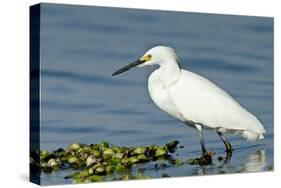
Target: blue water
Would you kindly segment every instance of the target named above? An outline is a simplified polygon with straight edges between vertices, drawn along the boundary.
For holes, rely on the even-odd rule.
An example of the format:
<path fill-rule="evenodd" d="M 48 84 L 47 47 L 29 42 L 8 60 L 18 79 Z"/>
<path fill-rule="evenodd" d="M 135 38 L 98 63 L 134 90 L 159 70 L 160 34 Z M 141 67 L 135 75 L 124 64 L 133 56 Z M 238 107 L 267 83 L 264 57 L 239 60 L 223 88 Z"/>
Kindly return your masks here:
<path fill-rule="evenodd" d="M 226 135 L 235 149 L 229 164 L 221 164 L 216 159 L 214 165 L 204 167 L 185 165 L 178 167 L 171 167 L 157 171 L 151 170 L 145 171 L 145 175 L 152 177 L 160 177 L 164 173 L 174 176 L 180 176 L 242 172 L 255 172 L 267 170 L 273 166 L 273 19 L 262 17 L 230 16 L 209 14 L 158 11 L 129 9 L 42 4 L 41 24 L 41 149 L 53 150 L 59 147 L 66 147 L 72 143 L 95 143 L 106 140 L 117 145 L 133 146 L 137 145 L 162 144 L 177 139 L 184 148 L 178 151 L 179 158 L 185 160 L 189 158 L 201 156 L 201 149 L 197 132 L 161 111 L 152 103 L 147 90 L 147 78 L 154 68 L 134 69 L 117 77 L 111 77 L 112 73 L 119 68 L 137 59 L 148 49 L 156 45 L 166 45 L 175 48 L 180 58 L 182 67 L 206 77 L 227 91 L 238 101 L 261 120 L 267 132 L 263 141 L 250 143 L 237 135 Z M 224 146 L 215 132 L 205 131 L 205 139 L 209 150 L 216 152 L 216 157 L 224 154 Z M 71 179 L 66 181 L 63 177 L 72 173 L 71 171 L 61 171 L 50 175 L 42 174 L 42 184 L 52 184 L 71 183 Z"/>

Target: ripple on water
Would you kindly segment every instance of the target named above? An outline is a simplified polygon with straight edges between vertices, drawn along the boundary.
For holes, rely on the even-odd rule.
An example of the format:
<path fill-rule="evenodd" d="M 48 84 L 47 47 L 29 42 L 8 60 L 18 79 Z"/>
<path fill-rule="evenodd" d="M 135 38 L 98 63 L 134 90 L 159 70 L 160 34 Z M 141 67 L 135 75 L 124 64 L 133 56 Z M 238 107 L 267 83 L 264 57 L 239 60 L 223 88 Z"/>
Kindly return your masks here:
<path fill-rule="evenodd" d="M 93 143 L 105 140 L 118 145 L 162 144 L 175 139 L 180 141 L 180 145 L 185 147 L 177 152 L 179 159 L 185 160 L 202 155 L 198 136 L 195 130 L 170 117 L 155 107 L 148 95 L 147 88 L 147 76 L 154 68 L 141 70 L 135 69 L 118 77 L 110 76 L 114 70 L 140 57 L 146 49 L 158 44 L 169 45 L 176 48 L 181 60 L 182 67 L 189 70 L 203 75 L 225 89 L 262 121 L 267 131 L 264 141 L 249 143 L 238 135 L 226 135 L 235 149 L 232 158 L 229 163 L 224 164 L 215 159 L 214 165 L 204 167 L 187 165 L 162 169 L 157 171 L 148 169 L 144 174 L 153 177 L 161 177 L 163 173 L 173 176 L 197 175 L 260 171 L 267 170 L 273 167 L 273 58 L 273 19 L 269 18 L 180 13 L 167 13 L 163 11 L 151 11 L 119 9 L 110 8 L 60 5 L 44 5 L 42 13 L 42 31 L 41 40 L 42 48 L 41 75 L 42 87 L 41 148 L 46 149 L 52 149 L 78 142 Z M 208 149 L 216 152 L 215 158 L 225 155 L 223 144 L 215 133 L 210 131 L 204 131 Z M 42 174 L 42 184 L 56 184 L 71 183 L 69 179 L 65 181 L 64 176 L 71 174 L 69 170 L 48 175 Z M 154 164 L 148 163 L 143 167 L 151 168 Z M 34 77 L 33 71 L 30 77 Z"/>

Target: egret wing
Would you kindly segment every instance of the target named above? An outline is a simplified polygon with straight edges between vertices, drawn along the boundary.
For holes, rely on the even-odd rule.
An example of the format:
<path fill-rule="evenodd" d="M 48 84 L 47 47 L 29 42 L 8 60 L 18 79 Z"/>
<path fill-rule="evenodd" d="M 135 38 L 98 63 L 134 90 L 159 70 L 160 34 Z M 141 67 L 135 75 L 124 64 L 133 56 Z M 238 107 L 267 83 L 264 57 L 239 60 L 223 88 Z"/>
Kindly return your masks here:
<path fill-rule="evenodd" d="M 253 131 L 259 133 L 264 133 L 264 129 L 262 125 L 256 117 L 250 113 L 231 97 L 230 95 L 210 81 L 203 77 L 194 73 L 182 69 L 181 75 L 177 83 L 169 88 L 169 95 L 177 107 L 179 112 L 188 120 L 203 124 L 207 128 L 222 128 L 228 130 L 248 130 Z"/>

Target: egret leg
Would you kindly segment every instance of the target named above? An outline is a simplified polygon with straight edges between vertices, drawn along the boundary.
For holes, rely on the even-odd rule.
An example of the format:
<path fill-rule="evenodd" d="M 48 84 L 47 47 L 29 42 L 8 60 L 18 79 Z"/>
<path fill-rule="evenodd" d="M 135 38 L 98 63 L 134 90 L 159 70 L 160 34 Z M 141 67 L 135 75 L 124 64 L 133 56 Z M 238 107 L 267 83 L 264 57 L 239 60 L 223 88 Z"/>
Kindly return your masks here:
<path fill-rule="evenodd" d="M 218 131 L 217 132 L 224 144 L 226 148 L 226 152 L 228 153 L 232 153 L 232 149 L 233 150 L 231 145 L 227 140 L 222 133 L 223 132 Z"/>
<path fill-rule="evenodd" d="M 208 155 L 207 149 L 206 148 L 204 139 L 203 134 L 202 127 L 199 125 L 195 124 L 195 126 L 197 129 L 199 133 L 200 142 L 202 150 L 202 152 L 203 156 Z"/>

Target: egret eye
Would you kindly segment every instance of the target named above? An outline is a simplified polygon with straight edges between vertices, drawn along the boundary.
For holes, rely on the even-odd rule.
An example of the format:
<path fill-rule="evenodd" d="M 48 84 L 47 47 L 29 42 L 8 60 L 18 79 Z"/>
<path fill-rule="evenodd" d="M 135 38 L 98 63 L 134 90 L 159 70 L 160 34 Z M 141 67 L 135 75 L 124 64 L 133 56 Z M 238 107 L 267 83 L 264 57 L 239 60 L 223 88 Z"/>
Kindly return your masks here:
<path fill-rule="evenodd" d="M 140 59 L 145 62 L 147 61 L 150 61 L 152 57 L 152 55 L 150 54 L 148 54 L 144 56 Z"/>

